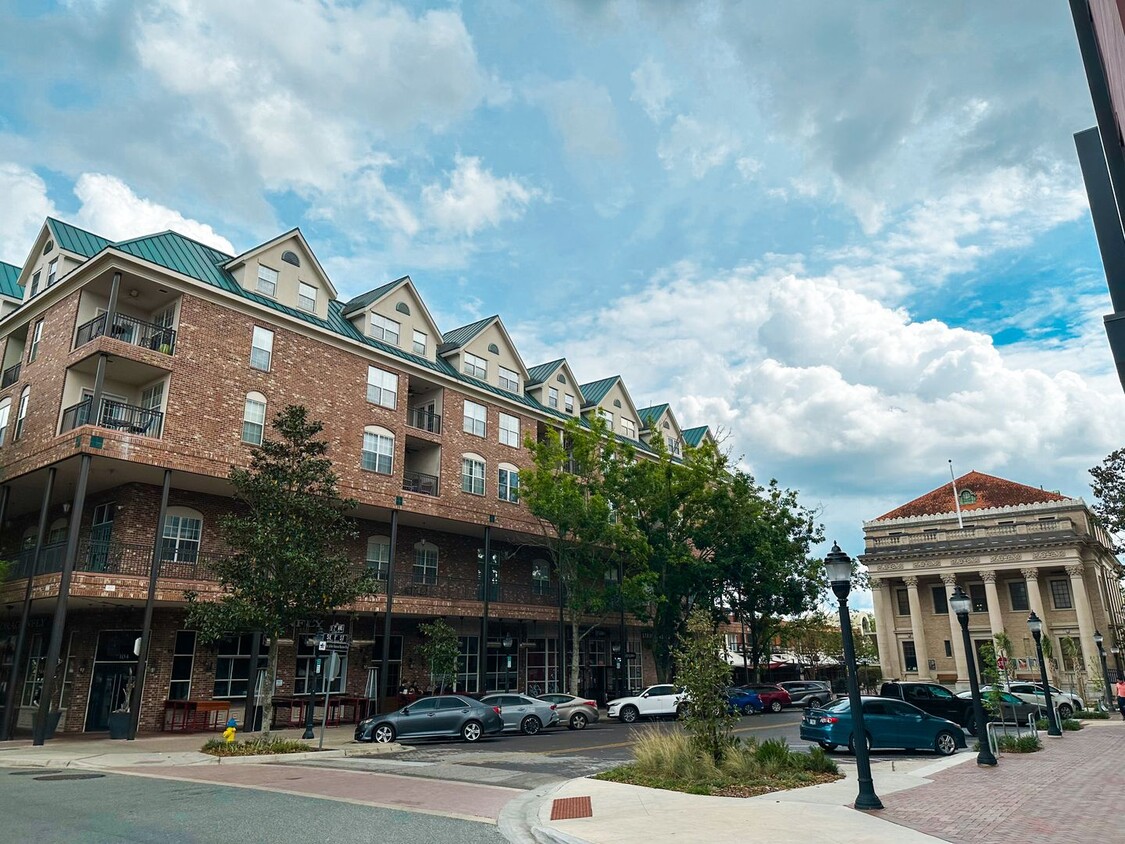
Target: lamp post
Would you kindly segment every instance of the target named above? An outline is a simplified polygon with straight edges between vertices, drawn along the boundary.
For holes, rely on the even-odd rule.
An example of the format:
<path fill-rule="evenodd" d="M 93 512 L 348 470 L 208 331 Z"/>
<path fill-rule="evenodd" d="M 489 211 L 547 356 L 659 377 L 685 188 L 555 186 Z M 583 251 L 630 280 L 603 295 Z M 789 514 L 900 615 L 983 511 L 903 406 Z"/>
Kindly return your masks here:
<path fill-rule="evenodd" d="M 1094 640 L 1099 652 L 1103 678 L 1105 684 L 1105 688 L 1104 692 L 1108 709 L 1112 709 L 1113 705 L 1113 700 L 1105 651 L 1103 643 L 1104 641 L 1102 634 L 1096 630 L 1094 636 Z"/>
<path fill-rule="evenodd" d="M 825 566 L 832 590 L 839 602 L 839 611 L 849 699 L 853 725 L 853 744 L 856 760 L 859 791 L 854 806 L 860 810 L 878 810 L 884 808 L 874 789 L 868 750 L 868 744 L 858 683 L 856 657 L 847 598 L 850 592 L 853 561 L 835 542 L 825 560 Z"/>
<path fill-rule="evenodd" d="M 315 739 L 314 726 L 315 721 L 316 679 L 321 675 L 322 653 L 321 647 L 324 641 L 324 631 L 318 630 L 316 636 L 309 640 L 313 647 L 313 655 L 308 664 L 308 668 L 306 672 L 306 680 L 308 696 L 304 731 L 302 735 L 303 740 Z"/>
<path fill-rule="evenodd" d="M 1047 676 L 1045 662 L 1042 647 L 1042 622 L 1033 610 L 1028 617 L 1028 626 L 1035 642 L 1039 664 L 1041 681 L 1044 691 L 1048 725 L 1048 736 L 1061 737 L 1062 734 L 1052 702 L 1049 682 Z"/>
<path fill-rule="evenodd" d="M 968 630 L 968 621 L 972 601 L 958 584 L 949 598 L 949 603 L 958 619 L 962 632 L 963 642 L 966 658 L 978 740 L 980 747 L 977 759 L 978 765 L 989 766 L 997 766 L 997 760 L 991 750 L 988 738 L 987 721 L 978 681 L 976 658 Z"/>

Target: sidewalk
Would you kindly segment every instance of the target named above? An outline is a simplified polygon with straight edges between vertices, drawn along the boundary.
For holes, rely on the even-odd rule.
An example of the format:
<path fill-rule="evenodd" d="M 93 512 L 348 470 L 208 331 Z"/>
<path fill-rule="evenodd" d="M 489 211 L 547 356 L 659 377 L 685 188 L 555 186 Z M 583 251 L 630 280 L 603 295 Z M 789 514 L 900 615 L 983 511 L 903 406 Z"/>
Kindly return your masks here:
<path fill-rule="evenodd" d="M 509 838 L 572 844 L 644 844 L 722 840 L 740 830 L 753 830 L 755 839 L 778 844 L 802 844 L 810 840 L 829 840 L 852 844 L 939 844 L 1025 844 L 1029 842 L 1079 844 L 1111 840 L 1118 825 L 1108 817 L 1125 789 L 1125 725 L 1122 721 L 1086 722 L 1084 730 L 1052 740 L 1041 734 L 1045 749 L 1032 755 L 1003 754 L 996 768 L 979 768 L 971 751 L 946 759 L 881 762 L 873 765 L 875 788 L 886 808 L 882 812 L 864 813 L 849 808 L 856 795 L 855 769 L 848 759 L 840 766 L 847 778 L 834 783 L 745 799 L 696 796 L 579 778 L 540 792 L 534 804 L 516 800 L 511 809 L 523 813 L 517 824 L 526 834 Z"/>

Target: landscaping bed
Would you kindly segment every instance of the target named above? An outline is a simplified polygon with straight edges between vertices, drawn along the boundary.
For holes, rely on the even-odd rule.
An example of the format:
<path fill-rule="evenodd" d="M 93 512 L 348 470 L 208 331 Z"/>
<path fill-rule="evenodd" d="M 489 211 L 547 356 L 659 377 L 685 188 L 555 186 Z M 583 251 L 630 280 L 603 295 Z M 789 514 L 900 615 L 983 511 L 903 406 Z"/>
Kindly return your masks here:
<path fill-rule="evenodd" d="M 261 737 L 243 741 L 227 742 L 220 738 L 211 739 L 202 747 L 201 752 L 218 757 L 252 756 L 299 753 L 311 752 L 315 750 L 313 746 L 305 742 L 277 737 L 266 738 Z"/>

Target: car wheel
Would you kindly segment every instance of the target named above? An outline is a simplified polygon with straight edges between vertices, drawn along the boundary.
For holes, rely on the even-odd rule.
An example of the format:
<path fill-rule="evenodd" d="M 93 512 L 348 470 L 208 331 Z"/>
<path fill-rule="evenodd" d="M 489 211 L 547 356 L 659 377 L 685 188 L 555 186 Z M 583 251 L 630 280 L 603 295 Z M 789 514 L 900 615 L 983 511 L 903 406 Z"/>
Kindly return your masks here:
<path fill-rule="evenodd" d="M 977 735 L 977 724 L 975 718 L 971 716 L 967 721 L 964 728 L 970 735 L 975 736 Z"/>
<path fill-rule="evenodd" d="M 466 742 L 473 743 L 479 741 L 483 735 L 483 728 L 480 722 L 476 721 L 468 721 L 463 726 L 461 732 L 462 737 Z"/>
<path fill-rule="evenodd" d="M 525 735 L 533 735 L 539 732 L 543 724 L 537 716 L 528 716 L 522 721 L 520 729 Z"/>
<path fill-rule="evenodd" d="M 620 718 L 622 722 L 630 724 L 635 723 L 639 715 L 638 709 L 634 706 L 625 706 L 620 713 Z"/>
<path fill-rule="evenodd" d="M 587 726 L 589 718 L 584 713 L 578 712 L 571 717 L 569 724 L 570 728 L 574 730 L 583 730 Z"/>
<path fill-rule="evenodd" d="M 855 749 L 854 735 L 849 737 L 848 748 L 850 752 L 854 755 Z M 869 752 L 872 748 L 872 744 L 870 734 L 866 735 L 866 745 Z"/>
<path fill-rule="evenodd" d="M 744 704 L 741 710 L 742 715 L 747 716 L 753 715 L 756 711 L 754 707 L 749 703 Z"/>
<path fill-rule="evenodd" d="M 771 702 L 770 707 L 771 712 L 778 713 L 783 710 L 783 704 L 779 700 L 775 700 Z"/>
<path fill-rule="evenodd" d="M 806 700 L 806 706 L 809 708 L 819 708 L 822 704 L 822 700 L 816 697 L 812 697 Z"/>
<path fill-rule="evenodd" d="M 1064 703 L 1058 706 L 1058 714 L 1064 719 L 1070 719 L 1074 712 L 1073 708 L 1069 703 Z"/>
<path fill-rule="evenodd" d="M 818 741 L 817 743 L 820 747 L 826 751 L 832 751 L 836 750 L 838 746 L 837 744 L 824 741 Z"/>
<path fill-rule="evenodd" d="M 956 738 L 952 732 L 945 730 L 938 733 L 935 740 L 935 751 L 942 756 L 949 756 L 955 753 L 958 748 L 958 744 Z"/>
<path fill-rule="evenodd" d="M 373 740 L 377 743 L 390 743 L 394 741 L 396 736 L 395 730 L 393 726 L 389 724 L 380 724 L 373 730 Z"/>

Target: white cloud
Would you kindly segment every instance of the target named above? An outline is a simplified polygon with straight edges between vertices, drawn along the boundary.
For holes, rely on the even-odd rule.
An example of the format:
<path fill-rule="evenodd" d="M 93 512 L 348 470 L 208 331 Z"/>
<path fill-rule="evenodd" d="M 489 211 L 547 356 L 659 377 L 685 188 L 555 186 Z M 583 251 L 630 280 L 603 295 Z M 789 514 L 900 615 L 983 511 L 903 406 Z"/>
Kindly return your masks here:
<path fill-rule="evenodd" d="M 763 166 L 762 162 L 752 157 L 746 156 L 739 158 L 736 162 L 736 166 L 741 176 L 748 181 L 754 178 L 761 170 Z"/>
<path fill-rule="evenodd" d="M 121 240 L 171 229 L 229 254 L 237 254 L 230 241 L 219 235 L 208 225 L 185 217 L 177 211 L 138 196 L 124 182 L 113 176 L 94 173 L 81 174 L 73 191 L 82 204 L 75 218 L 75 224 L 113 240 Z"/>
<path fill-rule="evenodd" d="M 429 184 L 422 189 L 422 200 L 430 220 L 438 229 L 454 234 L 471 235 L 484 228 L 497 226 L 503 221 L 517 219 L 522 216 L 529 203 L 538 195 L 538 191 L 527 187 L 514 177 L 497 177 L 481 166 L 481 158 L 457 155 L 454 170 L 449 176 L 449 185 Z"/>
<path fill-rule="evenodd" d="M 4 197 L 0 205 L 0 259 L 13 265 L 22 266 L 46 217 L 55 214 L 55 209 L 48 196 L 45 182 L 33 171 L 13 163 L 0 163 L 0 196 Z"/>
<path fill-rule="evenodd" d="M 567 154 L 577 159 L 596 158 L 617 158 L 625 152 L 624 140 L 613 101 L 608 90 L 584 77 L 577 77 L 572 79 L 549 83 L 529 92 L 530 98 L 544 107 L 557 133 L 562 137 Z"/>
<path fill-rule="evenodd" d="M 658 155 L 666 169 L 673 170 L 685 167 L 697 179 L 702 178 L 712 169 L 723 165 L 742 149 L 742 140 L 726 126 L 706 124 L 691 116 L 679 115 L 658 147 Z"/>
<path fill-rule="evenodd" d="M 633 92 L 631 100 L 639 103 L 652 121 L 659 122 L 668 114 L 667 104 L 673 93 L 673 87 L 662 66 L 649 56 L 632 72 Z"/>

